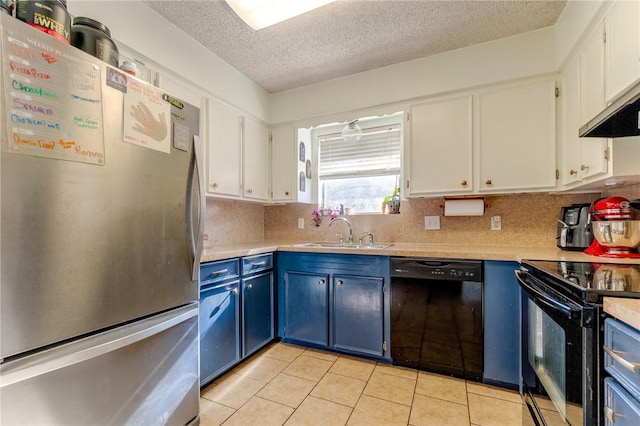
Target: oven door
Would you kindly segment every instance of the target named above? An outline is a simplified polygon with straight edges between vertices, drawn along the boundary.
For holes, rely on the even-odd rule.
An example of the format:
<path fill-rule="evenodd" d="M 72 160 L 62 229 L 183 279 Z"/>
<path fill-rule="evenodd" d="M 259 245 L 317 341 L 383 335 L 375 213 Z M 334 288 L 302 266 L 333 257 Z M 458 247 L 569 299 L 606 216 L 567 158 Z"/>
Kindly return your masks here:
<path fill-rule="evenodd" d="M 516 276 L 523 291 L 522 302 L 522 342 L 523 399 L 526 407 L 523 417 L 523 424 L 549 425 L 592 425 L 597 424 L 598 415 L 595 409 L 597 398 L 597 383 L 593 376 L 597 366 L 593 335 L 593 311 L 591 307 L 583 306 L 565 297 L 526 271 L 516 271 Z"/>

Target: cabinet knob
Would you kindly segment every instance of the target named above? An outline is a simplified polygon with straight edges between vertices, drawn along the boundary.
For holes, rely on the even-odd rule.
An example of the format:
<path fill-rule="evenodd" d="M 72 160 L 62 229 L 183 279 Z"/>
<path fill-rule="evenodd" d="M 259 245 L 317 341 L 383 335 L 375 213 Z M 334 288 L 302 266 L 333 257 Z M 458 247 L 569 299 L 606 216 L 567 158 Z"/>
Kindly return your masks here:
<path fill-rule="evenodd" d="M 589 166 L 587 165 L 583 165 L 585 164 L 581 165 L 580 170 L 583 171 L 589 168 Z"/>
<path fill-rule="evenodd" d="M 570 175 L 576 175 L 578 172 L 576 170 L 572 169 L 570 171 Z"/>
<path fill-rule="evenodd" d="M 252 189 L 247 189 L 246 192 L 250 194 L 252 193 Z"/>
<path fill-rule="evenodd" d="M 323 279 L 319 279 L 318 281 L 318 285 L 323 285 L 325 284 L 325 280 Z"/>
<path fill-rule="evenodd" d="M 286 191 L 285 194 L 287 197 L 289 195 L 289 191 Z"/>
<path fill-rule="evenodd" d="M 341 286 L 343 285 L 343 281 L 341 280 L 337 280 L 336 284 L 337 286 Z"/>
<path fill-rule="evenodd" d="M 462 185 L 460 186 L 467 186 L 467 180 L 462 180 L 460 184 Z"/>
<path fill-rule="evenodd" d="M 491 179 L 487 179 L 485 183 L 485 184 L 490 185 L 492 184 L 492 180 Z"/>
<path fill-rule="evenodd" d="M 248 289 L 252 289 L 253 287 L 253 285 L 251 284 L 249 284 L 245 287 Z"/>
<path fill-rule="evenodd" d="M 213 183 L 211 186 L 214 188 L 218 188 L 219 184 L 218 186 L 218 183 Z"/>

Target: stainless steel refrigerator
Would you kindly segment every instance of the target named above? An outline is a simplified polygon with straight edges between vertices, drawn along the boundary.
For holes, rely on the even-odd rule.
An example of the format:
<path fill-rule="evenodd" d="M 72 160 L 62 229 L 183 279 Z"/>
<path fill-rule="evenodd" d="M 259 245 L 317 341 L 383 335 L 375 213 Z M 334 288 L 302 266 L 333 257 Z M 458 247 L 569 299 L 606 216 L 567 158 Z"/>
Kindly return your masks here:
<path fill-rule="evenodd" d="M 0 13 L 2 88 L 0 159 L 0 425 L 120 425 L 197 424 L 199 419 L 198 320 L 198 279 L 204 215 L 198 108 L 183 102 L 9 16 Z"/>

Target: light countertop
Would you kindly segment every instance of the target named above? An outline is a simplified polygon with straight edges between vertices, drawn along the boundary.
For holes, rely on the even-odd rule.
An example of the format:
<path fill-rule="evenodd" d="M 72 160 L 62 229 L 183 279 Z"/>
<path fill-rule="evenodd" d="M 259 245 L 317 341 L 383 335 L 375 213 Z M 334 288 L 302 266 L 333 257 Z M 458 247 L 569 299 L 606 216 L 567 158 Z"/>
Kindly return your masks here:
<path fill-rule="evenodd" d="M 555 247 L 547 248 L 478 246 L 445 245 L 441 244 L 415 243 L 395 243 L 386 249 L 370 249 L 311 247 L 300 246 L 305 242 L 291 242 L 264 241 L 260 242 L 209 246 L 205 245 L 202 255 L 201 262 L 206 262 L 278 251 L 356 254 L 395 256 L 486 260 L 511 261 L 531 260 L 576 261 L 607 263 L 631 263 L 640 264 L 640 259 L 621 259 L 590 256 L 578 251 L 564 251 Z"/>
<path fill-rule="evenodd" d="M 603 304 L 604 311 L 608 314 L 640 330 L 640 299 L 619 298 L 611 297 L 605 297 Z"/>

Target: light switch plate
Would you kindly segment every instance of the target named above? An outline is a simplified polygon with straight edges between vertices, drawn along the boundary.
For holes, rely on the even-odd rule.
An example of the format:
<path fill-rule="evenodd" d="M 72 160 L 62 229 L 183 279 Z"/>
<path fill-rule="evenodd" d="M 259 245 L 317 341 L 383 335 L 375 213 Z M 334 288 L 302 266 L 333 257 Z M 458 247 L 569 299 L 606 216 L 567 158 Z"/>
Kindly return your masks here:
<path fill-rule="evenodd" d="M 440 228 L 440 216 L 426 216 L 424 217 L 425 223 L 425 230 L 439 230 Z"/>
<path fill-rule="evenodd" d="M 298 229 L 304 229 L 304 218 L 298 218 Z"/>
<path fill-rule="evenodd" d="M 491 230 L 496 230 L 498 231 L 502 229 L 501 218 L 501 216 L 499 215 L 494 215 L 492 216 L 491 217 Z"/>

